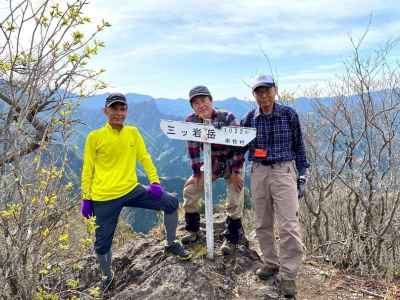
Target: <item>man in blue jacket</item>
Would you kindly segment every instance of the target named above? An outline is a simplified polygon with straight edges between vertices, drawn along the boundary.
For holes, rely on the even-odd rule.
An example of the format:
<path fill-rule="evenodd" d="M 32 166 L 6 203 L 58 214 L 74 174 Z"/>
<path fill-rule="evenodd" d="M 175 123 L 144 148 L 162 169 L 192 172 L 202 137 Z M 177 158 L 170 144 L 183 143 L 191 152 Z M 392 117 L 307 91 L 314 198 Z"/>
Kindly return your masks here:
<path fill-rule="evenodd" d="M 256 234 L 264 258 L 264 266 L 255 272 L 261 279 L 267 279 L 280 273 L 279 280 L 281 292 L 286 296 L 293 297 L 296 293 L 296 279 L 299 268 L 302 262 L 303 252 L 303 246 L 298 215 L 299 205 L 297 200 L 303 196 L 306 178 L 305 176 L 308 165 L 306 158 L 305 149 L 298 115 L 292 108 L 276 103 L 277 87 L 272 76 L 263 75 L 256 78 L 252 84 L 252 91 L 257 103 L 258 107 L 247 114 L 242 122 L 243 126 L 257 129 L 257 136 L 247 147 L 249 154 L 248 159 L 252 161 L 251 182 L 251 191 L 255 214 Z M 274 225 L 275 221 L 279 228 L 279 256 L 275 246 Z"/>

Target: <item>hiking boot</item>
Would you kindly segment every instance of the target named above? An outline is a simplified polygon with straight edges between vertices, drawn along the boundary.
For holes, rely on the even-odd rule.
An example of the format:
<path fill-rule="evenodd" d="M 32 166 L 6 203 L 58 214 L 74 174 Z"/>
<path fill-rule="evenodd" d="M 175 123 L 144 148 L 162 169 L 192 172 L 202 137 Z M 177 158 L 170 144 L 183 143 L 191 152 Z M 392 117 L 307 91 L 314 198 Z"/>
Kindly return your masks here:
<path fill-rule="evenodd" d="M 101 287 L 102 293 L 105 293 L 110 289 L 113 282 L 114 277 L 114 273 L 112 271 L 110 276 L 105 276 L 102 278 Z"/>
<path fill-rule="evenodd" d="M 224 239 L 223 243 L 220 249 L 223 255 L 227 256 L 228 255 L 232 255 L 236 249 L 237 245 L 236 245 L 232 243 L 226 239 Z"/>
<path fill-rule="evenodd" d="M 204 238 L 204 236 L 200 230 L 195 232 L 189 231 L 187 235 L 186 235 L 181 238 L 181 242 L 186 245 L 187 244 L 195 243 L 196 242 Z"/>
<path fill-rule="evenodd" d="M 171 244 L 172 245 L 165 246 L 164 252 L 166 256 L 175 256 L 183 260 L 187 260 L 191 258 L 191 253 L 184 248 L 179 242 L 176 241 Z"/>
<path fill-rule="evenodd" d="M 279 284 L 280 293 L 285 297 L 295 297 L 297 293 L 296 283 L 295 280 L 284 279 L 280 279 Z"/>
<path fill-rule="evenodd" d="M 273 267 L 265 265 L 260 268 L 256 270 L 256 274 L 259 278 L 263 280 L 267 280 L 272 277 L 278 274 L 279 272 L 279 268 L 277 267 Z"/>

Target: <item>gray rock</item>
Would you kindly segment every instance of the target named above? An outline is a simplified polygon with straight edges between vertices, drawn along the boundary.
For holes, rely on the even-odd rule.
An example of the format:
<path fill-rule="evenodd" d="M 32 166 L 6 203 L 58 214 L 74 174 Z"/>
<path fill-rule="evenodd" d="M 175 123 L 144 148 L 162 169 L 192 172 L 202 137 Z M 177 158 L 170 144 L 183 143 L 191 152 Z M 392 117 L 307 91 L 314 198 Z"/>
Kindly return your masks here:
<path fill-rule="evenodd" d="M 210 261 L 205 256 L 206 245 L 200 243 L 191 247 L 196 257 L 188 261 L 183 261 L 175 257 L 166 257 L 163 252 L 164 248 L 160 240 L 150 235 L 140 236 L 126 245 L 114 254 L 113 263 L 113 269 L 115 273 L 115 279 L 112 290 L 107 294 L 107 298 L 116 299 L 191 299 L 280 299 L 276 289 L 271 283 L 259 281 L 253 272 L 262 264 L 259 255 L 244 243 L 230 256 L 223 256 L 218 249 L 222 243 L 223 222 L 224 218 L 217 216 L 215 227 L 215 249 L 214 260 Z M 89 288 L 98 285 L 100 278 L 94 257 L 88 257 L 82 261 L 82 268 L 79 274 L 80 281 L 82 286 L 81 291 L 85 293 Z M 179 231 L 178 236 L 184 233 Z"/>

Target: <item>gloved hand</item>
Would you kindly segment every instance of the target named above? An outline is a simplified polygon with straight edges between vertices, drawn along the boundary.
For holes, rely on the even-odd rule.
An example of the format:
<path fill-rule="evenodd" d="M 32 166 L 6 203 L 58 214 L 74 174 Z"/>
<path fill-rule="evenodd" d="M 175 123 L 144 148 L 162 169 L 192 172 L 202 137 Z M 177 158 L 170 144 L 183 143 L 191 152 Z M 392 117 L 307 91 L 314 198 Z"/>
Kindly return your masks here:
<path fill-rule="evenodd" d="M 297 180 L 298 197 L 300 199 L 304 197 L 305 190 L 306 178 L 305 176 L 299 176 L 299 178 Z"/>
<path fill-rule="evenodd" d="M 81 202 L 81 212 L 82 216 L 88 219 L 89 218 L 92 216 L 93 216 L 92 201 L 87 199 L 83 199 Z"/>
<path fill-rule="evenodd" d="M 146 190 L 154 199 L 159 200 L 161 197 L 164 191 L 164 190 L 160 184 L 158 183 L 153 183 L 149 185 Z"/>

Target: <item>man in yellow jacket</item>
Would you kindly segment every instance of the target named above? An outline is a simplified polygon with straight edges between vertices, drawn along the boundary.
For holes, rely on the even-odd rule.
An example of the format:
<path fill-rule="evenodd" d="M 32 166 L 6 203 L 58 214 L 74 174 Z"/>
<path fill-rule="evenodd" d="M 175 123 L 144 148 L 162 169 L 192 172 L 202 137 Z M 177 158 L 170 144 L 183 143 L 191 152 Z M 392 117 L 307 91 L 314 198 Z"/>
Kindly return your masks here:
<path fill-rule="evenodd" d="M 157 172 L 140 133 L 136 127 L 124 125 L 127 114 L 128 105 L 125 96 L 119 93 L 113 93 L 106 98 L 105 106 L 103 110 L 107 118 L 107 123 L 104 127 L 91 131 L 87 137 L 84 150 L 81 184 L 82 195 L 81 212 L 84 217 L 88 218 L 94 215 L 96 217 L 95 250 L 100 269 L 103 277 L 102 286 L 103 292 L 107 290 L 113 281 L 113 273 L 111 269 L 111 251 L 112 241 L 120 212 L 124 206 L 145 208 L 164 211 L 164 219 L 167 243 L 165 250 L 166 255 L 175 255 L 186 260 L 191 256 L 176 239 L 176 230 L 178 218 L 177 211 L 179 204 L 177 198 L 163 190 Z M 136 166 L 137 160 L 142 165 L 151 184 L 146 188 L 139 184 L 136 172 Z"/>

